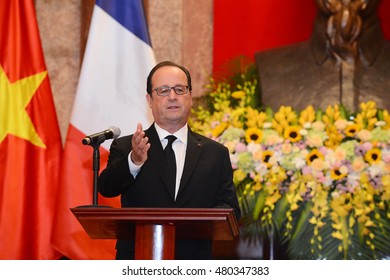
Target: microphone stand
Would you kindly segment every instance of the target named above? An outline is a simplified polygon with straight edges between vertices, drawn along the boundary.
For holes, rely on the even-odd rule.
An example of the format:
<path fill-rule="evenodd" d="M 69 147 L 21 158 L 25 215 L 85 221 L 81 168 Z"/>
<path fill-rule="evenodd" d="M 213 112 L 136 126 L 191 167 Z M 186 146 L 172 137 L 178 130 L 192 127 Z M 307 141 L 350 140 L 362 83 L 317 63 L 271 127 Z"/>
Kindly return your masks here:
<path fill-rule="evenodd" d="M 99 144 L 91 146 L 93 147 L 93 191 L 93 206 L 97 206 L 98 204 L 98 188 L 97 184 L 98 180 L 98 175 L 100 168 L 100 152 L 99 147 L 100 149 L 100 144 Z"/>
<path fill-rule="evenodd" d="M 93 147 L 93 161 L 92 165 L 93 173 L 93 196 L 92 205 L 87 205 L 79 206 L 76 208 L 81 207 L 97 207 L 95 208 L 102 207 L 110 207 L 112 206 L 108 206 L 98 205 L 98 187 L 97 182 L 98 184 L 98 178 L 100 167 L 100 144 L 104 142 L 105 138 L 102 136 L 103 137 L 99 137 L 98 141 L 96 141 L 96 143 L 89 145 Z"/>

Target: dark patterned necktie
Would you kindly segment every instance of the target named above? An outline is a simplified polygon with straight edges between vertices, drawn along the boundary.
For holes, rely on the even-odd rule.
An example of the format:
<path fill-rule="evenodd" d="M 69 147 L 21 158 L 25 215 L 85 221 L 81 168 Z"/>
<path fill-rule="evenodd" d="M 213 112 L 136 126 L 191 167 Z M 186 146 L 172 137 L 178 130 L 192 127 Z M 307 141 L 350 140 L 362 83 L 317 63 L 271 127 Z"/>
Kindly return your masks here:
<path fill-rule="evenodd" d="M 168 143 L 164 150 L 165 153 L 168 161 L 169 176 L 170 188 L 173 194 L 175 194 L 176 174 L 176 161 L 175 154 L 172 147 L 172 143 L 177 139 L 176 137 L 172 135 L 168 135 L 168 136 L 164 138 L 167 139 Z"/>

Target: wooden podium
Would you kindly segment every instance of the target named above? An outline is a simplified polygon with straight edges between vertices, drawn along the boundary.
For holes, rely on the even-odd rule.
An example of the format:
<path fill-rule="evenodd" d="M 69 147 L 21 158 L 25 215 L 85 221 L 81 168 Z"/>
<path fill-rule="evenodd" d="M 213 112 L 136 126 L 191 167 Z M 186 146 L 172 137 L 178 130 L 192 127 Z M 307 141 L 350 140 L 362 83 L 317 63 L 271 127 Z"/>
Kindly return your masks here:
<path fill-rule="evenodd" d="M 84 207 L 72 208 L 71 210 L 90 237 L 94 239 L 135 239 L 135 259 L 145 260 L 148 259 L 161 259 L 172 260 L 175 256 L 175 239 L 232 240 L 239 234 L 239 227 L 232 208 L 118 208 L 92 207 Z"/>

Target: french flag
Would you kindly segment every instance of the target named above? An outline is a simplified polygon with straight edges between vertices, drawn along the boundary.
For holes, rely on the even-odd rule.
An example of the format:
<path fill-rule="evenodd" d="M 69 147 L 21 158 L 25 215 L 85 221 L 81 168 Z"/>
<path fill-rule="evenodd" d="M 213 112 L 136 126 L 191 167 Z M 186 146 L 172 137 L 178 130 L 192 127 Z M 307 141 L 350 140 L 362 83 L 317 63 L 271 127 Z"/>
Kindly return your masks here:
<path fill-rule="evenodd" d="M 91 147 L 82 145 L 81 140 L 86 136 L 106 129 L 112 126 L 119 126 L 122 135 L 133 134 L 139 121 L 145 128 L 152 124 L 153 119 L 146 100 L 146 81 L 148 73 L 155 64 L 155 60 L 149 37 L 142 0 L 125 1 L 121 0 L 97 0 L 93 12 L 86 49 L 80 75 L 70 123 L 66 140 L 62 165 L 60 189 L 56 197 L 57 209 L 52 242 L 56 249 L 69 259 L 115 259 L 115 240 L 99 240 L 90 238 L 68 208 L 92 204 L 93 196 L 93 180 L 92 159 L 93 151 Z M 100 147 L 101 165 L 101 171 L 105 166 L 111 141 L 105 141 Z M 101 205 L 109 205 L 115 207 L 120 207 L 119 198 L 109 199 L 99 196 L 97 201 Z"/>

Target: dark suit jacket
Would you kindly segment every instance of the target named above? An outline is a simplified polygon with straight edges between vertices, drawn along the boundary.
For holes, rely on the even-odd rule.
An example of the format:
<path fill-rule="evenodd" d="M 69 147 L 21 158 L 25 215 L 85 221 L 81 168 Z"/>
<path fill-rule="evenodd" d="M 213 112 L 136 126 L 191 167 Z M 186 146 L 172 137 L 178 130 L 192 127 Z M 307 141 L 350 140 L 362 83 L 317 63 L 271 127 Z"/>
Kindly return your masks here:
<path fill-rule="evenodd" d="M 195 208 L 230 207 L 235 210 L 236 218 L 240 219 L 240 211 L 232 178 L 232 169 L 228 151 L 226 147 L 219 143 L 194 132 L 189 129 L 188 136 L 188 143 L 184 168 L 176 200 L 174 200 L 174 194 L 169 191 L 166 175 L 168 166 L 161 143 L 154 125 L 144 131 L 151 144 L 148 154 L 148 158 L 135 178 L 130 174 L 128 163 L 128 155 L 132 149 L 131 144 L 132 135 L 119 138 L 113 141 L 106 169 L 102 171 L 98 181 L 99 191 L 103 196 L 110 197 L 121 195 L 121 201 L 122 207 L 156 207 Z M 176 259 L 203 259 L 211 257 L 211 242 L 183 241 L 176 244 Z M 125 250 L 133 247 L 130 241 L 119 240 L 117 244 L 117 250 Z"/>

